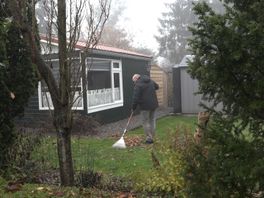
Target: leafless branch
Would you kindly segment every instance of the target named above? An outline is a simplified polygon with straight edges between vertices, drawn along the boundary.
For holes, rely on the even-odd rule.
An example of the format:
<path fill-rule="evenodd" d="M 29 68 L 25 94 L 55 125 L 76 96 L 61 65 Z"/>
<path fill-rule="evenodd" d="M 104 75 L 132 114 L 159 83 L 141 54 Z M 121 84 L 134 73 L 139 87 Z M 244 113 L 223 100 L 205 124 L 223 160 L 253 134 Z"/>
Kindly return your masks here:
<path fill-rule="evenodd" d="M 99 6 L 98 10 L 100 10 L 99 15 L 98 12 L 96 14 L 94 6 L 88 0 L 88 8 L 89 12 L 87 14 L 87 25 L 88 23 L 87 30 L 86 49 L 87 50 L 92 49 L 97 45 L 100 38 L 105 24 L 109 16 L 109 15 L 111 0 L 99 0 Z"/>
<path fill-rule="evenodd" d="M 81 31 L 81 27 L 83 20 L 83 12 L 85 5 L 83 0 L 79 0 L 81 1 L 76 2 L 74 9 L 75 10 L 73 10 L 72 6 L 70 8 L 70 14 L 69 12 L 70 17 L 69 30 L 69 40 L 68 49 L 69 51 L 73 51 L 77 42 L 79 41 Z M 70 0 L 70 4 L 71 6 L 72 4 L 72 0 Z"/>

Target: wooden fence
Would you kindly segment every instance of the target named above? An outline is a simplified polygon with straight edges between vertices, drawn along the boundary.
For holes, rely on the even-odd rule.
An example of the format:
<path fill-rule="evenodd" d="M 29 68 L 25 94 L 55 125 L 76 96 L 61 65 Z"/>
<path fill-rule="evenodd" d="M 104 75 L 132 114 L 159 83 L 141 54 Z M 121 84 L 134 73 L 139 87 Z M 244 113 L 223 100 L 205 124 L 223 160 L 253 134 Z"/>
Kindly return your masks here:
<path fill-rule="evenodd" d="M 157 90 L 157 94 L 159 105 L 162 106 L 167 107 L 168 105 L 168 95 L 169 79 L 168 74 L 164 71 L 158 66 L 157 65 L 153 65 L 151 66 L 150 75 L 151 79 L 155 81 L 158 85 L 159 83 L 159 90 Z"/>

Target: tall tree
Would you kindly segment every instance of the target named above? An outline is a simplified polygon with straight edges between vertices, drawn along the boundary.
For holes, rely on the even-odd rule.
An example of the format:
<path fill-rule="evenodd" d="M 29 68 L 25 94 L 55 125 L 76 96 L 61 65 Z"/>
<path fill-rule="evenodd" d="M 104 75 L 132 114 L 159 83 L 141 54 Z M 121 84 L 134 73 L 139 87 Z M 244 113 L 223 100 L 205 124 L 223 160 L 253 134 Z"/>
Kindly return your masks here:
<path fill-rule="evenodd" d="M 1 97 L 0 104 L 0 169 L 4 168 L 9 164 L 8 155 L 8 151 L 12 145 L 15 137 L 14 128 L 14 118 L 23 113 L 24 107 L 27 103 L 30 96 L 34 93 L 36 86 L 35 70 L 30 57 L 30 51 L 27 49 L 26 44 L 21 37 L 22 35 L 21 29 L 10 19 L 10 14 L 7 9 L 5 1 L 1 1 L 0 4 L 0 99 Z M 31 18 L 30 12 L 24 17 Z"/>
<path fill-rule="evenodd" d="M 223 15 L 215 13 L 206 3 L 199 4 L 195 7 L 195 11 L 199 18 L 199 22 L 195 23 L 191 29 L 193 37 L 190 41 L 191 51 L 194 56 L 194 60 L 190 65 L 190 74 L 199 80 L 200 90 L 208 99 L 212 100 L 217 104 L 222 103 L 225 111 L 233 115 L 243 114 L 245 118 L 249 119 L 250 117 L 264 121 L 264 117 L 263 110 L 264 110 L 263 95 L 264 87 L 262 82 L 264 78 L 263 66 L 264 60 L 262 55 L 264 38 L 263 34 L 263 20 L 259 20 L 263 17 L 261 10 L 264 4 L 258 1 L 251 1 L 246 7 L 246 1 L 231 1 L 225 1 L 234 5 L 232 6 L 226 5 L 227 12 Z"/>
<path fill-rule="evenodd" d="M 161 18 L 159 20 L 160 24 L 159 31 L 159 35 L 155 37 L 159 44 L 159 56 L 166 58 L 169 62 L 169 64 L 173 65 L 180 62 L 182 58 L 187 52 L 187 38 L 189 38 L 191 34 L 188 30 L 188 26 L 195 21 L 195 17 L 192 11 L 192 1 L 188 0 L 176 0 L 175 2 L 170 4 L 166 4 L 168 11 L 163 13 Z"/>
<path fill-rule="evenodd" d="M 195 155 L 195 159 L 189 170 L 193 176 L 188 178 L 192 181 L 192 189 L 189 191 L 192 197 L 254 197 L 258 194 L 263 196 L 264 184 L 263 174 L 264 166 L 264 83 L 264 23 L 263 16 L 264 1 L 254 0 L 224 0 L 226 12 L 223 14 L 217 14 L 207 3 L 200 3 L 195 6 L 194 10 L 198 17 L 198 20 L 191 29 L 193 36 L 190 42 L 191 51 L 195 58 L 189 64 L 189 71 L 192 77 L 199 81 L 199 91 L 207 99 L 212 101 L 214 106 L 207 109 L 214 115 L 212 124 L 205 133 L 205 144 L 202 148 L 206 148 L 206 154 Z M 219 103 L 222 107 L 221 111 L 215 111 L 214 109 Z M 204 185 L 202 190 L 199 184 L 201 182 L 209 185 Z"/>
<path fill-rule="evenodd" d="M 106 23 L 100 40 L 100 43 L 104 44 L 123 49 L 128 49 L 126 50 L 132 49 L 132 42 L 133 42 L 132 38 L 126 30 L 120 26 L 118 24 L 123 13 L 126 8 L 124 4 L 119 0 L 117 0 L 112 3 L 109 19 Z"/>
<path fill-rule="evenodd" d="M 166 5 L 167 11 L 163 13 L 159 21 L 160 22 L 159 33 L 156 37 L 156 39 L 159 44 L 159 51 L 158 55 L 166 59 L 167 64 L 172 65 L 178 64 L 184 56 L 188 54 L 188 40 L 191 35 L 190 30 L 189 32 L 188 27 L 197 20 L 192 10 L 193 6 L 193 3 L 200 0 L 175 0 L 175 2 Z M 216 0 L 205 0 L 208 2 L 216 9 L 221 10 L 222 8 L 221 4 Z"/>
<path fill-rule="evenodd" d="M 19 26 L 22 31 L 23 40 L 27 43 L 27 47 L 31 52 L 31 59 L 37 66 L 37 68 L 41 76 L 44 80 L 49 90 L 54 108 L 53 115 L 53 123 L 57 132 L 57 145 L 59 160 L 61 184 L 69 186 L 74 184 L 74 176 L 71 147 L 72 112 L 72 107 L 74 99 L 73 88 L 74 90 L 74 85 L 72 85 L 74 75 L 71 75 L 71 65 L 72 63 L 70 54 L 74 49 L 75 44 L 79 39 L 81 27 L 86 26 L 86 44 L 87 48 L 92 48 L 97 44 L 101 33 L 108 16 L 110 3 L 106 0 L 98 0 L 98 4 L 96 8 L 90 1 L 82 1 L 63 0 L 51 1 L 52 19 L 56 18 L 56 21 L 51 21 L 49 35 L 58 37 L 59 44 L 59 80 L 54 76 L 49 66 L 44 60 L 38 47 L 36 37 L 37 33 L 34 28 L 30 25 L 30 21 L 25 16 L 26 11 L 30 10 L 33 12 L 35 9 L 35 2 L 32 0 L 32 4 L 27 4 L 26 0 L 9 0 L 7 3 L 12 16 L 15 23 Z M 81 23 L 83 18 L 86 18 L 86 25 Z M 54 26 L 57 30 L 53 31 Z"/>

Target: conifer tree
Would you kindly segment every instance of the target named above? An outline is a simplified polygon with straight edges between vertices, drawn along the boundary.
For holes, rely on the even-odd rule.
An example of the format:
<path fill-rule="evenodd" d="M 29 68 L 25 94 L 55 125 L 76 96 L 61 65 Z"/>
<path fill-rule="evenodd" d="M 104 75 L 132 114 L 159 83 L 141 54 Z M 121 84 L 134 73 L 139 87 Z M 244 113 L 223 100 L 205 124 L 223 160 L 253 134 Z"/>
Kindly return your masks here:
<path fill-rule="evenodd" d="M 27 104 L 29 97 L 33 94 L 36 87 L 36 81 L 34 68 L 30 58 L 29 52 L 24 42 L 21 38 L 21 30 L 15 26 L 15 24 L 8 17 L 8 11 L 5 6 L 6 5 L 1 1 L 0 32 L 0 99 L 1 97 L 0 104 L 0 168 L 5 168 L 8 164 L 8 155 L 7 157 L 8 149 L 11 147 L 15 137 L 14 128 L 14 118 L 19 115 L 23 113 L 25 105 Z"/>
<path fill-rule="evenodd" d="M 263 175 L 264 165 L 264 87 L 263 80 L 264 82 L 264 25 L 263 14 L 264 2 L 257 0 L 225 0 L 225 13 L 221 14 L 214 12 L 212 8 L 206 3 L 199 3 L 193 8 L 199 20 L 190 29 L 193 35 L 189 43 L 194 58 L 189 64 L 189 72 L 191 76 L 199 81 L 199 92 L 208 100 L 213 102 L 213 107 L 207 107 L 207 110 L 211 112 L 212 118 L 209 127 L 205 132 L 200 151 L 196 148 L 188 158 L 189 162 L 188 174 L 192 176 L 187 179 L 187 187 L 190 197 L 262 197 L 264 188 L 264 179 Z M 218 104 L 223 107 L 220 111 L 215 108 Z M 201 188 L 200 182 L 204 184 Z"/>
<path fill-rule="evenodd" d="M 199 2 L 199 0 L 176 0 L 172 3 L 166 4 L 167 11 L 163 13 L 159 20 L 160 25 L 159 28 L 159 32 L 157 36 L 156 34 L 156 39 L 159 44 L 159 50 L 158 55 L 166 59 L 168 63 L 172 66 L 179 63 L 185 55 L 189 54 L 188 47 L 188 40 L 191 36 L 191 33 L 188 28 L 191 25 L 197 20 L 194 14 L 192 9 L 195 2 Z M 222 12 L 223 8 L 221 3 L 217 0 L 205 0 L 218 12 Z"/>

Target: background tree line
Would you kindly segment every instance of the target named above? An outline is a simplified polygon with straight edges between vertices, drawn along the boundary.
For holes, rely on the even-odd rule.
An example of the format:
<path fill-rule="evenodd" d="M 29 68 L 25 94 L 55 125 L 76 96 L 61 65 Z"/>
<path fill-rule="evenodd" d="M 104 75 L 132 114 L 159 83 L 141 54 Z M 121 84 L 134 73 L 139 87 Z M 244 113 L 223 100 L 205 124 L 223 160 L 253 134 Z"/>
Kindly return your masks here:
<path fill-rule="evenodd" d="M 167 10 L 166 12 L 162 13 L 162 15 L 159 19 L 159 34 L 155 36 L 156 39 L 159 44 L 159 48 L 158 51 L 157 56 L 162 57 L 162 64 L 166 68 L 170 68 L 176 64 L 179 64 L 184 56 L 190 54 L 188 43 L 188 39 L 190 39 L 192 35 L 188 28 L 195 22 L 197 21 L 197 16 L 193 12 L 194 3 L 200 2 L 198 0 L 176 0 L 172 3 L 166 4 Z M 224 8 L 219 0 L 205 0 L 216 12 L 223 12 Z"/>

